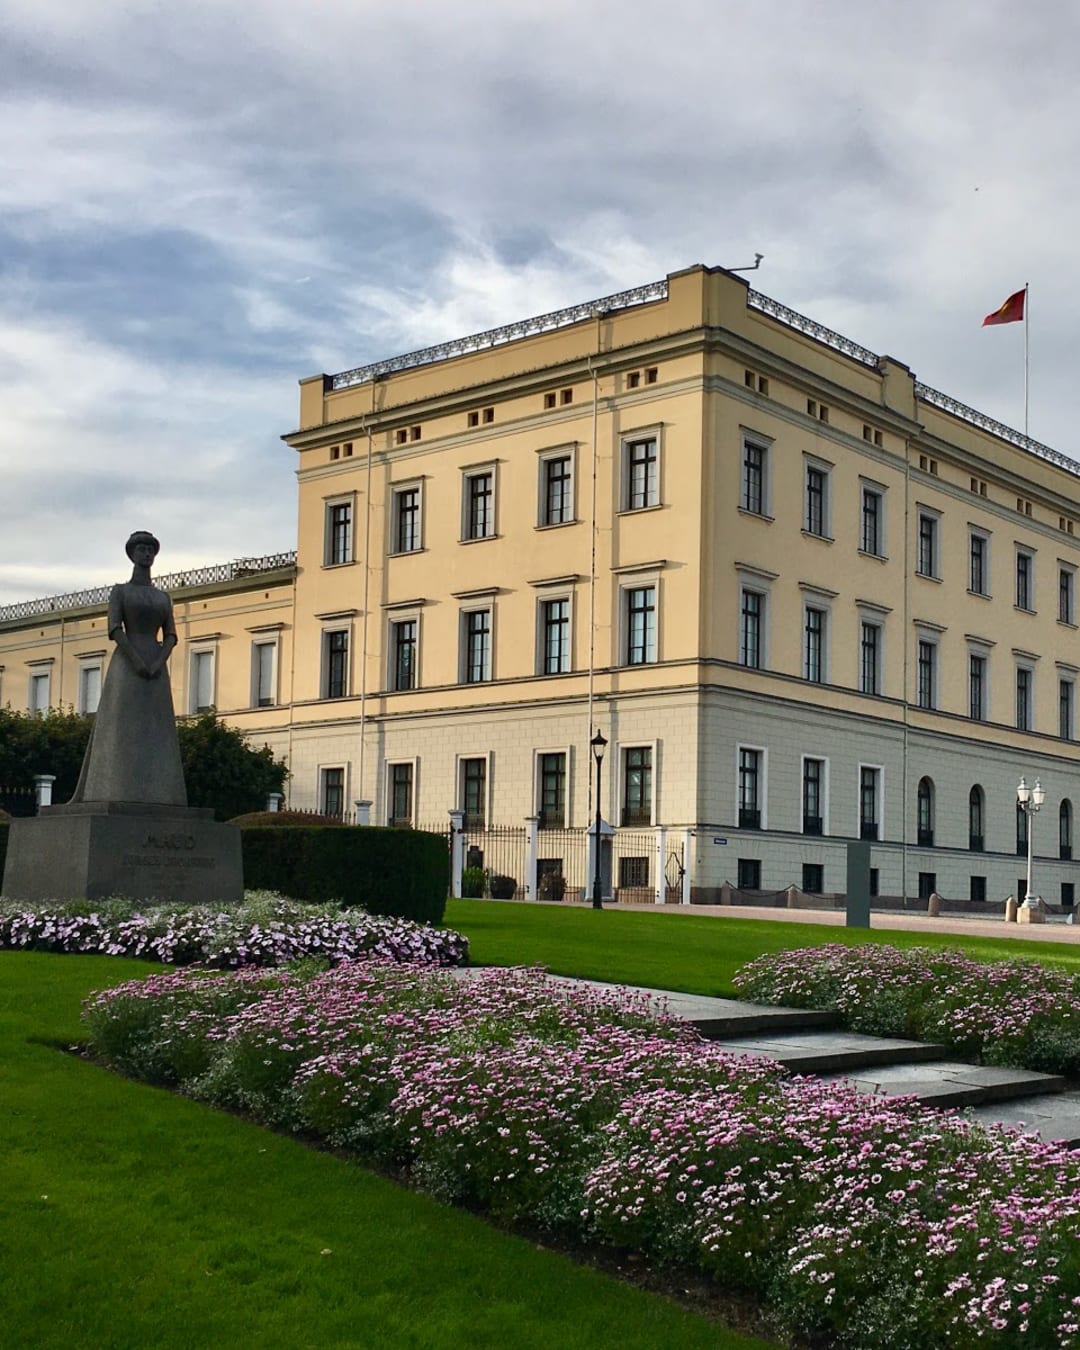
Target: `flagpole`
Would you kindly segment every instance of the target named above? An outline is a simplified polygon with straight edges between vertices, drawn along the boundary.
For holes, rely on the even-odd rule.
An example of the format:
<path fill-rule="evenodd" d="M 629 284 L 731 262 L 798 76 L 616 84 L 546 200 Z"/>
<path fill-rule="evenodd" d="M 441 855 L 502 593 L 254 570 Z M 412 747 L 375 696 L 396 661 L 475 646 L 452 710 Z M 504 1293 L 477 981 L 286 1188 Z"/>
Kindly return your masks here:
<path fill-rule="evenodd" d="M 1024 331 L 1025 335 L 1024 346 L 1024 433 L 1026 438 L 1029 432 L 1029 284 L 1025 283 L 1024 294 L 1025 298 L 1024 309 Z"/>

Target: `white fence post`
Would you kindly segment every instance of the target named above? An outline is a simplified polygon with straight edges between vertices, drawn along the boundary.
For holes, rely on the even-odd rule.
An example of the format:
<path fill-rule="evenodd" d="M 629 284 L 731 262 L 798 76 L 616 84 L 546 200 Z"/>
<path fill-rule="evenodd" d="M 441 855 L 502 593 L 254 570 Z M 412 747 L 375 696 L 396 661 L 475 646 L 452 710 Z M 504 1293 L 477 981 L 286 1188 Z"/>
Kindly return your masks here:
<path fill-rule="evenodd" d="M 370 826 L 370 815 L 372 803 L 370 799 L 358 799 L 355 801 L 356 823 L 357 826 Z"/>
<path fill-rule="evenodd" d="M 666 876 L 665 872 L 667 847 L 667 831 L 665 827 L 658 827 L 656 831 L 656 847 L 658 858 L 655 880 L 654 893 L 654 902 L 659 905 L 663 905 L 666 901 Z"/>
<path fill-rule="evenodd" d="M 462 892 L 462 878 L 464 859 L 464 839 L 462 830 L 464 815 L 464 810 L 455 808 L 449 810 L 451 838 L 450 860 L 451 864 L 450 887 L 450 896 L 460 897 Z"/>
<path fill-rule="evenodd" d="M 284 794 L 277 792 L 272 792 L 268 794 L 266 808 L 267 812 L 274 813 L 280 812 L 284 798 Z"/>
<path fill-rule="evenodd" d="M 695 836 L 692 830 L 686 829 L 684 833 L 683 850 L 683 866 L 681 903 L 688 906 L 691 902 L 692 888 L 692 874 L 695 857 L 694 850 Z"/>
<path fill-rule="evenodd" d="M 35 774 L 34 777 L 37 808 L 52 806 L 52 786 L 55 781 L 55 775 L 47 774 Z"/>
<path fill-rule="evenodd" d="M 534 815 L 525 818 L 526 840 L 526 858 L 525 863 L 524 894 L 526 899 L 537 899 L 538 826 L 538 817 Z"/>

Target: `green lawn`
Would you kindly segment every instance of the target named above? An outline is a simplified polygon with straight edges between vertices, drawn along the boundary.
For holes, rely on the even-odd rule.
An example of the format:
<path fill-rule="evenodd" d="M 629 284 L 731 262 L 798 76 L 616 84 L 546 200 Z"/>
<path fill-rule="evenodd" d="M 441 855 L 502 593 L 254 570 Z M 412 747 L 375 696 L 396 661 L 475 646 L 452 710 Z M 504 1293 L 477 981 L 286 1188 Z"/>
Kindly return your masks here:
<path fill-rule="evenodd" d="M 8 1348 L 236 1347 L 412 1347 L 434 1350 L 487 1347 L 752 1350 L 763 1342 L 719 1329 L 716 1324 L 405 1190 L 350 1164 L 183 1099 L 118 1078 L 54 1047 L 79 1037 L 79 1000 L 90 990 L 147 972 L 153 967 L 121 959 L 4 952 L 0 954 L 0 1245 L 2 1344 Z"/>
<path fill-rule="evenodd" d="M 959 948 L 980 959 L 1026 958 L 1064 967 L 1080 966 L 1080 933 L 1076 945 L 958 935 L 851 929 L 806 923 L 608 909 L 601 912 L 575 906 L 535 905 L 472 900 L 450 900 L 444 923 L 470 936 L 472 964 L 511 965 L 542 964 L 555 973 L 612 982 L 729 997 L 736 993 L 731 978 L 738 968 L 761 953 L 840 942 L 846 943 L 885 942 L 901 947 L 929 946 Z"/>

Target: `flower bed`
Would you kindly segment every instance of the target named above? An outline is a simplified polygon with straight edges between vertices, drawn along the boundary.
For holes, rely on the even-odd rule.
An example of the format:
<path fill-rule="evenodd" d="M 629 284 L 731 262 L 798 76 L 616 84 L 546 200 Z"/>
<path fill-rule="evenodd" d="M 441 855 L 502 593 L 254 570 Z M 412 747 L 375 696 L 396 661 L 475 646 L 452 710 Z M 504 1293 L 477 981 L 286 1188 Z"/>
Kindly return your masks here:
<path fill-rule="evenodd" d="M 218 968 L 277 965 L 313 956 L 334 963 L 368 956 L 437 965 L 463 964 L 468 958 L 468 938 L 450 930 L 436 929 L 407 920 L 371 915 L 354 907 L 345 911 L 329 905 L 303 905 L 267 892 L 249 892 L 241 905 L 226 910 L 209 907 L 141 907 L 118 899 L 98 905 L 0 902 L 0 949 L 26 949 L 70 953 L 95 953 L 137 957 L 177 965 L 200 964 Z"/>
<path fill-rule="evenodd" d="M 628 995 L 558 985 L 535 972 L 491 970 L 465 982 L 446 972 L 367 960 L 305 978 L 301 972 L 174 972 L 92 995 L 83 1014 L 95 1053 L 122 1070 L 388 1164 L 443 1198 L 542 1226 L 573 1240 L 601 1241 L 707 1272 L 726 1287 L 750 1291 L 775 1309 L 779 1325 L 815 1345 L 863 1347 L 1073 1346 L 1079 1344 L 1080 1158 L 1005 1130 L 983 1129 L 962 1119 L 787 1076 L 768 1061 L 731 1056 L 675 1019 L 654 1017 Z"/>
<path fill-rule="evenodd" d="M 944 1045 L 954 1053 L 977 1062 L 1080 1076 L 1080 977 L 1024 960 L 980 962 L 954 951 L 918 948 L 903 950 L 884 944 L 853 947 L 834 944 L 761 956 L 738 971 L 733 980 L 742 996 L 755 1002 L 831 1010 L 851 1029 L 872 1034 L 910 1037 Z"/>

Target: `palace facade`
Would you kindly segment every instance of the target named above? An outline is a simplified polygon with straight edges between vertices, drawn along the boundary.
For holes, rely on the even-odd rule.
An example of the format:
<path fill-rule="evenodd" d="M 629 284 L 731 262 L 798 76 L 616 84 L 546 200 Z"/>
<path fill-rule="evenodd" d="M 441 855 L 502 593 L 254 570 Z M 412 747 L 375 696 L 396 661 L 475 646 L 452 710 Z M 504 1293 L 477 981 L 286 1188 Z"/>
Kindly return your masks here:
<path fill-rule="evenodd" d="M 1080 790 L 1077 750 L 1077 590 L 1080 465 L 920 383 L 902 362 L 869 351 L 758 293 L 725 270 L 694 267 L 642 288 L 354 370 L 301 380 L 298 426 L 283 438 L 298 456 L 299 520 L 296 552 L 163 579 L 173 594 L 181 639 L 171 670 L 178 712 L 211 707 L 289 761 L 291 805 L 342 812 L 366 800 L 373 823 L 442 824 L 455 806 L 471 826 L 530 822 L 539 835 L 592 824 L 596 805 L 591 737 L 598 727 L 608 740 L 601 776 L 601 812 L 613 830 L 662 831 L 684 851 L 680 896 L 711 900 L 725 881 L 744 890 L 842 891 L 847 840 L 869 839 L 877 893 L 997 902 L 1024 889 L 1028 818 L 1016 808 L 1017 779 L 1039 777 L 1048 795 L 1035 825 L 1036 889 L 1052 904 L 1072 903 L 1072 821 Z M 108 651 L 103 591 L 0 607 L 0 701 L 27 709 L 67 703 L 92 711 Z M 665 843 L 650 866 L 635 860 L 632 881 L 662 890 Z"/>

